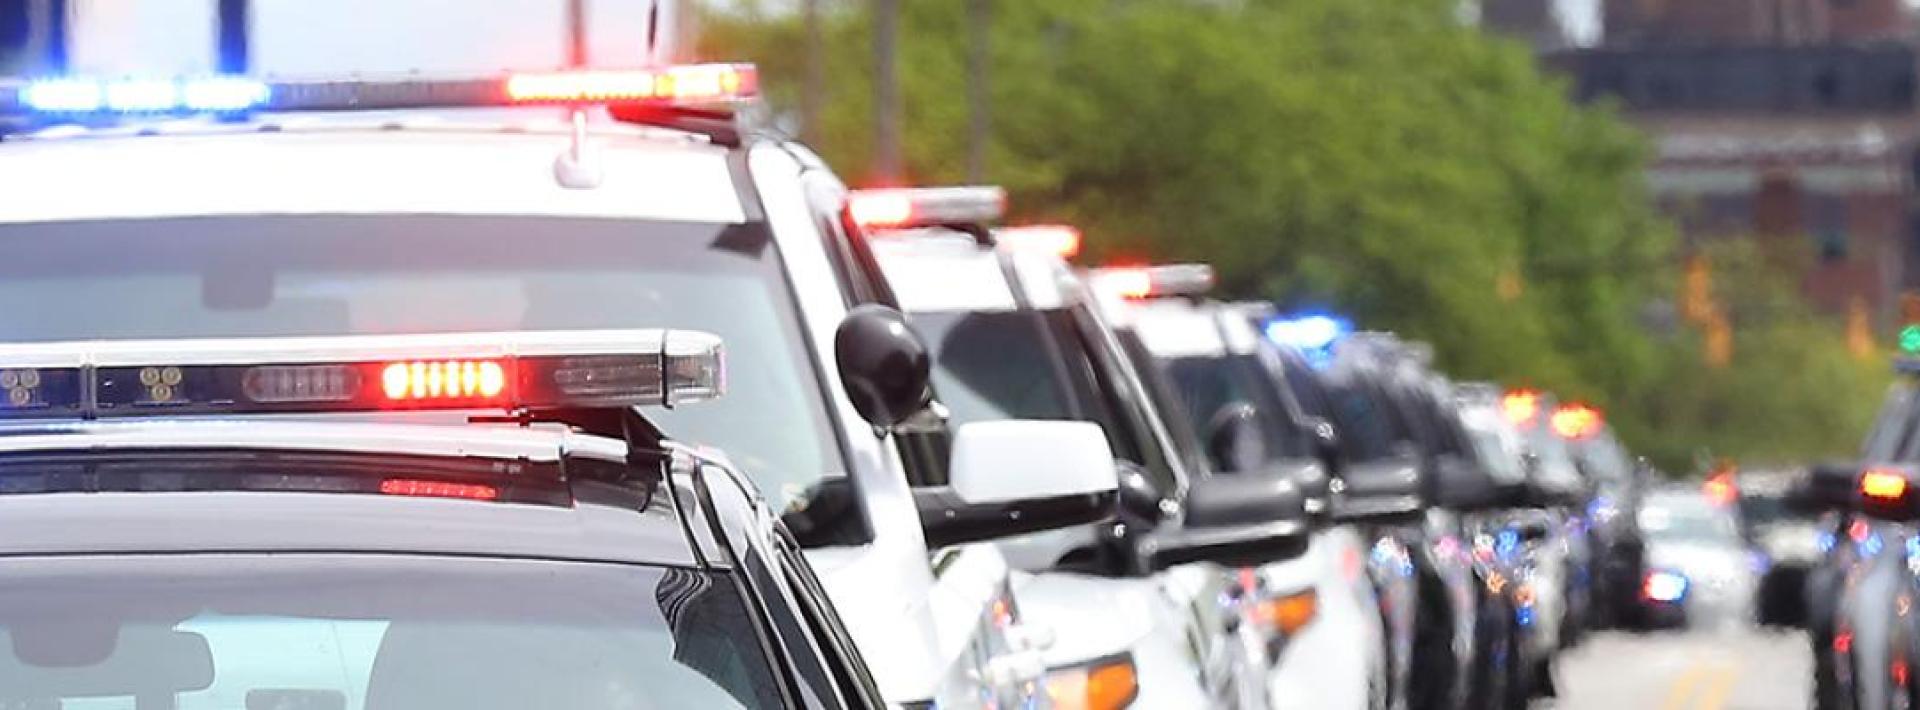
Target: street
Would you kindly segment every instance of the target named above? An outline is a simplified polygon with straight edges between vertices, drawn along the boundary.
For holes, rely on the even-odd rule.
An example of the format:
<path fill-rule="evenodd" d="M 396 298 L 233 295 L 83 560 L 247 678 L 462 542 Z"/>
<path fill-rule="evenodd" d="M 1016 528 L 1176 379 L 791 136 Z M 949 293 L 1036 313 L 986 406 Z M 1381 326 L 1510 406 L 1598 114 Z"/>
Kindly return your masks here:
<path fill-rule="evenodd" d="M 1556 675 L 1561 698 L 1550 706 L 1562 710 L 1602 710 L 1620 708 L 1645 708 L 1651 710 L 1780 710 L 1806 707 L 1810 696 L 1810 661 L 1805 638 L 1801 634 L 1755 630 L 1647 634 L 1615 633 L 1597 635 L 1560 659 Z"/>

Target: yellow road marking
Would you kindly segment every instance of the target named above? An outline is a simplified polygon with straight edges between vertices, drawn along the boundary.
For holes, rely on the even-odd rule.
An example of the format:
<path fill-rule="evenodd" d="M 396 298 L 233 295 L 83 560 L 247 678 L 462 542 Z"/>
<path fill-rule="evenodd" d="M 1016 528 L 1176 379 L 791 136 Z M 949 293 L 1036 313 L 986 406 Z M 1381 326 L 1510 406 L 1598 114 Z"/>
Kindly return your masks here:
<path fill-rule="evenodd" d="M 1723 666 L 1715 669 L 1700 696 L 1700 701 L 1696 707 L 1702 710 L 1720 710 L 1724 705 L 1737 679 L 1738 673 L 1736 668 L 1728 666 Z"/>
<path fill-rule="evenodd" d="M 1685 710 L 1688 706 L 1688 701 L 1695 695 L 1694 690 L 1698 687 L 1708 668 L 1705 664 L 1695 663 L 1690 665 L 1673 683 L 1661 707 L 1665 710 Z"/>

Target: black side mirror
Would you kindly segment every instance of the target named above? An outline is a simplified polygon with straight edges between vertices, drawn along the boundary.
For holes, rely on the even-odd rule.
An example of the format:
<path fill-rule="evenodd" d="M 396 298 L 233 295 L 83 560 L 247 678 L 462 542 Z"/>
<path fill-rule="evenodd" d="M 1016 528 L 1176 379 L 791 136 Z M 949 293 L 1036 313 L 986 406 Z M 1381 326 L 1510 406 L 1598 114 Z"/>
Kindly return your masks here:
<path fill-rule="evenodd" d="M 1423 469 L 1417 460 L 1382 459 L 1348 465 L 1340 477 L 1340 489 L 1332 498 L 1332 518 L 1344 522 L 1395 524 L 1411 522 L 1419 519 L 1425 509 Z"/>
<path fill-rule="evenodd" d="M 1463 512 L 1482 511 L 1502 506 L 1503 501 L 1501 488 L 1474 463 L 1457 455 L 1448 454 L 1435 457 L 1433 463 L 1434 484 L 1432 502 L 1438 506 Z"/>
<path fill-rule="evenodd" d="M 1789 507 L 1807 513 L 1820 513 L 1850 509 L 1857 503 L 1857 490 L 1862 469 L 1861 464 L 1850 462 L 1841 463 L 1830 462 L 1815 465 L 1793 481 L 1787 492 L 1786 502 Z"/>
<path fill-rule="evenodd" d="M 1237 473 L 1255 470 L 1266 460 L 1265 442 L 1258 420 L 1258 413 L 1252 405 L 1242 402 L 1233 402 L 1221 407 L 1209 420 L 1206 445 L 1209 461 L 1217 472 Z"/>
<path fill-rule="evenodd" d="M 878 429 L 891 429 L 928 406 L 930 400 L 931 356 L 923 341 L 915 334 L 900 311 L 885 306 L 867 304 L 854 307 L 837 328 L 834 341 L 837 368 L 852 403 L 863 419 Z"/>
<path fill-rule="evenodd" d="M 1297 484 L 1287 475 L 1250 474 L 1233 476 L 1215 476 L 1195 480 L 1188 490 L 1182 525 L 1144 535 L 1137 549 L 1144 567 L 1155 571 L 1182 564 L 1204 561 L 1231 567 L 1252 566 L 1295 558 L 1305 553 L 1309 543 L 1310 528 L 1304 498 Z"/>
<path fill-rule="evenodd" d="M 1298 459 L 1279 462 L 1264 469 L 1272 474 L 1290 477 L 1300 489 L 1304 500 L 1304 507 L 1311 520 L 1321 521 L 1326 519 L 1330 510 L 1331 480 L 1326 468 L 1318 461 L 1310 459 Z"/>

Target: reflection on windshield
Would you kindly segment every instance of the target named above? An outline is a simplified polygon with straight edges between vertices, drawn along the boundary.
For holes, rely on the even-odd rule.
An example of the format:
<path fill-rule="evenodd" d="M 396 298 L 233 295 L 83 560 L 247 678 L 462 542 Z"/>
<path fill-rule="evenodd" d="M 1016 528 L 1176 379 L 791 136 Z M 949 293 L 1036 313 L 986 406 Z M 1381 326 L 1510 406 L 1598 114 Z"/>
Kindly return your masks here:
<path fill-rule="evenodd" d="M 175 707 L 185 710 L 278 707 L 389 710 L 572 708 L 583 710 L 774 707 L 781 705 L 743 600 L 725 576 L 612 564 L 438 558 L 244 555 L 14 560 L 0 570 L 10 582 L 0 593 L 0 707 L 116 708 Z"/>
<path fill-rule="evenodd" d="M 1651 500 L 1640 511 L 1638 521 L 1642 531 L 1648 538 L 1682 542 L 1719 543 L 1740 545 L 1740 534 L 1734 517 L 1703 504 L 1663 503 Z"/>
<path fill-rule="evenodd" d="M 0 240 L 34 245 L 0 261 L 0 330 L 16 341 L 202 337 L 289 336 L 474 331 L 666 327 L 705 330 L 725 340 L 729 392 L 717 401 L 648 415 L 680 439 L 721 447 L 781 506 L 824 475 L 844 470 L 773 242 L 763 223 L 730 225 L 585 218 L 419 215 L 337 215 L 329 216 L 252 216 L 0 225 Z M 47 299 L 48 293 L 86 293 L 88 298 Z"/>

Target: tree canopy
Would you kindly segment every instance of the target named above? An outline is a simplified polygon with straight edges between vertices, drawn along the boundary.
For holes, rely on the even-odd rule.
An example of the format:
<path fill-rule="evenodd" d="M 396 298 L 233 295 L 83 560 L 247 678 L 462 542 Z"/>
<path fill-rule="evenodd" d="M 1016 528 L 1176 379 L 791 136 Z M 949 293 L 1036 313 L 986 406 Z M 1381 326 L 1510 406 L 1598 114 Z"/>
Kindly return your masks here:
<path fill-rule="evenodd" d="M 1642 174 L 1649 155 L 1641 135 L 1607 108 L 1572 103 L 1561 81 L 1542 73 L 1529 49 L 1461 23 L 1452 0 L 1053 0 L 992 3 L 988 63 L 991 131 L 985 154 L 989 180 L 1009 188 L 1016 221 L 1063 221 L 1087 233 L 1086 263 L 1197 260 L 1214 264 L 1227 296 L 1271 298 L 1285 307 L 1348 313 L 1363 325 L 1433 342 L 1441 367 L 1458 377 L 1541 387 L 1607 407 L 1631 445 L 1676 469 L 1700 450 L 1791 459 L 1849 451 L 1883 381 L 1882 365 L 1850 359 L 1832 324 L 1800 311 L 1740 324 L 1737 362 L 1722 370 L 1703 365 L 1697 336 L 1685 327 L 1650 327 L 1647 314 L 1673 299 L 1678 240 L 1648 198 Z M 967 155 L 968 0 L 902 1 L 897 60 L 907 174 L 917 184 L 963 182 Z M 854 183 L 867 180 L 872 153 L 871 20 L 866 2 L 821 0 L 826 91 L 816 125 L 804 127 L 813 146 Z M 807 58 L 804 23 L 793 8 L 735 1 L 706 17 L 702 55 L 757 60 L 776 111 L 798 107 Z M 1793 298 L 1777 276 L 1760 286 Z M 1760 388 L 1754 380 L 1777 375 L 1786 380 Z"/>

